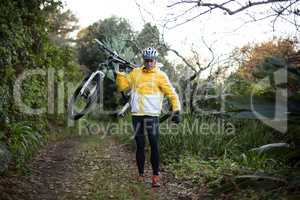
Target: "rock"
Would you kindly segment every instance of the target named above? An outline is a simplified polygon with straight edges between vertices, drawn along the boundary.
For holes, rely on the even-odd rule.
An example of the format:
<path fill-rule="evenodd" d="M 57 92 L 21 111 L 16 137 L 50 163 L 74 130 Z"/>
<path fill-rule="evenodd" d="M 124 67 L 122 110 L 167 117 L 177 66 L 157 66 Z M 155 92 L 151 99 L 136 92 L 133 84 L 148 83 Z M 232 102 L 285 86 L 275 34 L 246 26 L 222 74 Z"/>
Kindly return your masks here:
<path fill-rule="evenodd" d="M 8 165 L 10 161 L 12 156 L 7 147 L 8 146 L 0 142 L 0 174 L 4 172 L 8 167 Z"/>

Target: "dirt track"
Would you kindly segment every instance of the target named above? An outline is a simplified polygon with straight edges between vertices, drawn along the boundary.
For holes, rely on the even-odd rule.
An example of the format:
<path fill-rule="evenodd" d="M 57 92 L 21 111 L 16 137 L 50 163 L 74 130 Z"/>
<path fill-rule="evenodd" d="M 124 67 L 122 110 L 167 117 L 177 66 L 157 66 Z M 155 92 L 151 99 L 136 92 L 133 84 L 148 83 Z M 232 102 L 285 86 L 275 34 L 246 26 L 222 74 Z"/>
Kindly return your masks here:
<path fill-rule="evenodd" d="M 158 199 L 194 199 L 188 195 L 184 195 L 184 188 L 180 188 L 180 184 L 177 184 L 169 173 L 162 171 L 162 187 L 158 189 L 151 188 L 150 178 L 151 174 L 150 164 L 146 162 L 146 183 L 138 183 L 136 180 L 136 169 L 134 153 L 117 142 L 112 136 L 108 136 L 102 139 L 98 136 L 86 136 L 84 137 L 78 137 L 66 138 L 59 141 L 51 142 L 41 150 L 29 165 L 30 174 L 21 176 L 13 175 L 9 175 L 0 179 L 0 199 L 3 200 L 61 200 L 68 199 L 72 200 L 77 199 Z"/>

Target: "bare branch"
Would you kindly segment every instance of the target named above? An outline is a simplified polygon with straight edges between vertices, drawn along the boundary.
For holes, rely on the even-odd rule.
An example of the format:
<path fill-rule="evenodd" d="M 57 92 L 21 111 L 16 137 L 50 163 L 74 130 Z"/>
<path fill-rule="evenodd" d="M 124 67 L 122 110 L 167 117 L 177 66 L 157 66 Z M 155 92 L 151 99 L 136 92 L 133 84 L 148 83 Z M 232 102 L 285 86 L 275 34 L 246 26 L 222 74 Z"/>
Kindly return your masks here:
<path fill-rule="evenodd" d="M 168 7 L 172 7 L 176 5 L 183 4 L 192 3 L 197 4 L 198 7 L 209 7 L 211 11 L 212 10 L 216 8 L 226 11 L 227 14 L 232 15 L 247 9 L 251 7 L 260 5 L 273 3 L 280 2 L 288 2 L 291 0 L 264 0 L 255 2 L 249 1 L 248 0 L 247 4 L 240 7 L 238 9 L 232 10 L 224 6 L 227 4 L 231 2 L 235 2 L 235 0 L 230 0 L 226 2 L 220 4 L 216 3 L 204 3 L 203 1 L 199 0 L 197 1 L 179 1 L 167 6 Z"/>
<path fill-rule="evenodd" d="M 295 24 L 296 30 L 298 33 L 299 31 L 300 25 L 298 23 L 296 19 L 296 15 L 294 15 L 293 22 L 294 26 Z"/>
<path fill-rule="evenodd" d="M 292 24 L 296 27 L 297 31 L 299 28 L 299 24 L 298 26 L 297 22 L 292 21 L 286 18 L 281 15 L 280 18 L 291 24 Z"/>
<path fill-rule="evenodd" d="M 257 6 L 278 3 L 280 7 L 278 8 L 280 9 L 274 10 L 276 14 L 271 14 L 276 18 L 272 21 L 274 25 L 278 18 L 278 15 L 283 15 L 285 11 L 289 12 L 287 13 L 291 15 L 296 15 L 298 16 L 300 12 L 296 5 L 294 8 L 290 10 L 288 11 L 292 6 L 297 3 L 299 3 L 300 0 L 265 0 L 255 1 L 251 0 L 247 1 L 247 3 L 242 4 L 238 1 L 234 0 L 228 0 L 220 3 L 214 2 L 208 1 L 210 2 L 205 2 L 202 0 L 194 1 L 196 0 L 185 0 L 187 1 L 181 0 L 167 6 L 168 8 L 172 7 L 177 6 L 181 4 L 196 4 L 192 7 L 186 10 L 182 13 L 171 19 L 171 20 L 176 21 L 181 17 L 185 15 L 191 11 L 192 10 L 198 8 L 203 8 L 203 9 L 199 11 L 199 13 L 182 21 L 182 22 L 178 23 L 168 29 L 172 29 L 179 26 L 189 22 L 195 19 L 216 9 L 225 11 L 225 13 L 229 15 L 233 15 L 244 11 L 252 7 Z M 233 7 L 234 4 L 238 5 L 238 7 L 234 9 L 229 7 Z M 289 4 L 286 6 L 285 2 Z"/>
<path fill-rule="evenodd" d="M 194 66 L 189 63 L 185 58 L 185 57 L 182 56 L 177 50 L 167 47 L 167 49 L 175 54 L 180 58 L 181 58 L 182 61 L 190 68 L 195 72 L 197 72 L 197 71 L 194 67 Z"/>
<path fill-rule="evenodd" d="M 276 16 L 276 14 L 270 14 L 272 15 L 268 15 L 261 18 L 255 19 L 257 18 L 253 17 L 252 16 L 253 20 L 246 21 L 232 31 L 233 32 L 235 32 L 242 28 L 244 26 L 250 23 L 261 21 L 266 19 L 269 18 Z"/>
<path fill-rule="evenodd" d="M 246 5 L 242 6 L 239 8 L 235 10 L 230 10 L 230 9 L 225 7 L 221 4 L 222 5 L 210 3 L 206 3 L 200 4 L 200 6 L 213 7 L 213 8 L 215 7 L 225 11 L 230 15 L 233 15 L 237 13 L 247 9 L 251 7 L 260 5 L 265 4 L 280 2 L 288 2 L 291 0 L 265 0 L 267 1 L 262 1 L 254 2 L 248 1 L 248 3 Z"/>
<path fill-rule="evenodd" d="M 211 55 L 211 59 L 209 63 L 204 67 L 202 68 L 200 67 L 198 71 L 197 71 L 191 76 L 187 79 L 183 81 L 188 82 L 193 81 L 197 76 L 198 78 L 201 73 L 202 72 L 209 68 L 209 66 L 210 68 L 212 64 L 215 59 L 215 56 L 213 51 L 211 47 L 209 46 L 208 45 L 202 36 L 202 41 L 208 50 L 210 51 Z"/>
<path fill-rule="evenodd" d="M 167 21 L 172 22 L 173 21 L 177 21 L 178 19 L 178 18 L 182 17 L 187 14 L 194 9 L 198 7 L 196 4 L 195 6 L 193 6 L 190 8 L 186 10 L 180 14 L 176 16 L 169 19 L 167 19 Z"/>
<path fill-rule="evenodd" d="M 199 17 L 200 17 L 200 16 L 212 11 L 213 10 L 217 8 L 217 7 L 212 8 L 208 6 L 210 8 L 206 10 L 202 12 L 201 12 L 193 17 L 190 18 L 181 23 L 176 24 L 176 25 L 169 28 L 170 29 L 172 29 L 184 24 L 193 20 Z M 221 4 L 220 5 L 220 6 L 224 6 L 224 5 L 229 3 L 235 0 L 229 0 Z M 198 8 L 200 4 L 197 4 L 197 6 Z M 182 0 L 181 2 L 183 2 Z"/>
<path fill-rule="evenodd" d="M 213 62 L 215 58 L 214 52 L 213 51 L 211 47 L 209 46 L 208 45 L 202 36 L 202 41 L 208 50 L 210 51 L 211 55 L 211 59 L 207 66 L 206 67 L 206 68 L 210 67 Z"/>
<path fill-rule="evenodd" d="M 135 3 L 139 10 L 140 15 L 144 24 L 146 23 L 146 21 L 142 13 L 142 9 L 140 4 L 135 0 Z"/>
<path fill-rule="evenodd" d="M 135 3 L 139 9 L 140 15 L 142 18 L 144 24 L 146 24 L 146 21 L 142 13 L 143 13 L 142 10 L 146 13 L 151 16 L 152 20 L 155 21 L 155 18 L 152 13 L 140 5 L 137 1 L 138 0 L 135 0 Z"/>
<path fill-rule="evenodd" d="M 167 5 L 167 7 L 171 7 L 175 6 L 179 4 L 186 3 L 196 3 L 197 4 L 201 1 L 198 0 L 196 1 L 181 1 L 173 3 L 174 4 Z"/>
<path fill-rule="evenodd" d="M 183 22 L 177 24 L 167 29 L 172 29 L 184 24 L 189 22 L 201 16 L 201 15 L 205 14 L 211 10 L 208 10 L 206 11 L 196 15 L 195 16 L 188 19 Z"/>
<path fill-rule="evenodd" d="M 284 12 L 294 4 L 298 2 L 298 0 L 294 0 L 296 1 L 290 2 L 290 4 L 285 7 L 281 7 L 277 10 L 273 9 L 276 14 L 277 12 L 276 16 L 273 21 L 272 24 L 273 31 L 275 31 L 275 24 L 278 18 L 282 15 L 283 15 Z"/>

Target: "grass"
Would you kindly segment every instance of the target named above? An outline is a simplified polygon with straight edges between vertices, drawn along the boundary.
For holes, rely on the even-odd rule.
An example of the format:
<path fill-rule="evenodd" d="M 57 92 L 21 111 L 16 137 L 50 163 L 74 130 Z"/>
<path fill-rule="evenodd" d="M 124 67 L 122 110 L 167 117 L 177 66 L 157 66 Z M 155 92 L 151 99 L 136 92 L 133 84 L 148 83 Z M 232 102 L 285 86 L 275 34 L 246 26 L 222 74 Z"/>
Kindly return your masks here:
<path fill-rule="evenodd" d="M 279 142 L 285 139 L 284 136 L 279 135 L 275 131 L 256 120 L 241 120 L 229 118 L 220 118 L 213 116 L 205 116 L 197 118 L 193 116 L 188 115 L 184 117 L 183 122 L 178 125 L 167 123 L 160 124 L 160 142 L 161 162 L 179 179 L 188 180 L 196 185 L 204 185 L 208 187 L 210 192 L 219 195 L 225 193 L 230 193 L 227 195 L 232 195 L 232 199 L 263 199 L 274 199 L 283 194 L 281 190 L 277 192 L 270 192 L 262 189 L 257 193 L 257 185 L 252 184 L 252 188 L 240 188 L 241 191 L 236 190 L 235 181 L 235 176 L 240 175 L 258 173 L 273 174 L 280 169 L 286 168 L 289 166 L 279 159 L 273 159 L 264 155 L 260 155 L 250 150 L 269 143 Z M 129 129 L 129 132 L 122 133 L 119 137 L 122 142 L 131 145 L 135 142 L 131 139 L 132 134 Z M 119 123 L 124 124 L 130 123 L 130 119 L 126 118 Z M 250 183 L 253 180 L 246 180 Z M 273 182 L 266 185 L 273 185 Z"/>
<path fill-rule="evenodd" d="M 202 160 L 230 159 L 246 167 L 255 168 L 257 169 L 256 165 L 260 162 L 266 162 L 267 158 L 259 157 L 249 150 L 265 144 L 271 143 L 278 140 L 275 135 L 272 129 L 255 120 L 242 120 L 223 119 L 211 116 L 200 118 L 195 118 L 191 116 L 186 116 L 183 122 L 178 125 L 169 123 L 164 123 L 160 125 L 160 145 L 161 159 L 163 163 L 167 164 L 171 162 L 180 160 L 181 157 L 185 157 L 187 155 L 195 157 Z M 120 127 L 131 126 L 131 121 L 129 117 L 119 121 L 119 131 L 114 132 L 112 133 L 117 135 L 122 143 L 130 145 L 134 147 L 132 128 L 122 129 Z M 265 168 L 266 165 L 262 165 L 261 168 Z"/>
<path fill-rule="evenodd" d="M 164 161 L 173 160 L 178 160 L 180 156 L 187 153 L 205 160 L 210 159 L 219 159 L 223 157 L 227 157 L 239 162 L 241 153 L 247 153 L 251 149 L 261 145 L 270 143 L 274 138 L 272 130 L 256 121 L 237 121 L 221 119 L 216 117 L 205 117 L 198 119 L 188 115 L 181 124 L 171 128 L 172 125 L 168 124 L 163 124 L 161 128 L 161 137 L 160 135 L 162 158 Z"/>

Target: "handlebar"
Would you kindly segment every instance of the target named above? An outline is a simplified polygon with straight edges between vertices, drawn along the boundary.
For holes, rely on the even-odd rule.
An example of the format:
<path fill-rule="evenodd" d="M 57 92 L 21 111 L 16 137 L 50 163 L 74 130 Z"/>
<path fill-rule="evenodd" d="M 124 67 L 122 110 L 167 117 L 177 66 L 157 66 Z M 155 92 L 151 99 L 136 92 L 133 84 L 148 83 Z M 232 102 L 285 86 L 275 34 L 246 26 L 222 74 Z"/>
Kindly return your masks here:
<path fill-rule="evenodd" d="M 109 54 L 110 57 L 114 62 L 122 64 L 127 66 L 133 69 L 134 68 L 138 67 L 137 66 L 128 61 L 121 57 L 116 53 L 112 50 L 105 46 L 102 42 L 97 39 L 94 40 L 100 45 L 101 49 L 102 49 Z"/>

